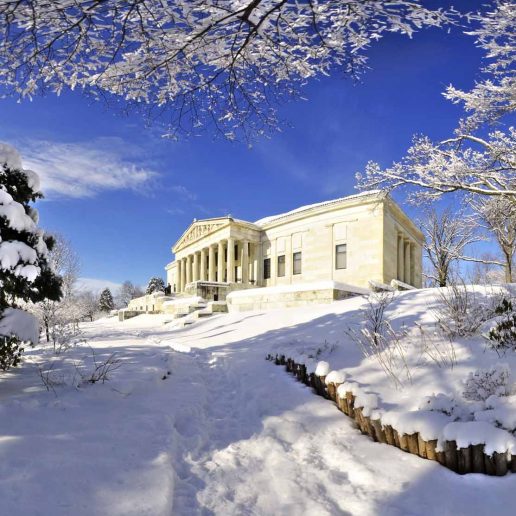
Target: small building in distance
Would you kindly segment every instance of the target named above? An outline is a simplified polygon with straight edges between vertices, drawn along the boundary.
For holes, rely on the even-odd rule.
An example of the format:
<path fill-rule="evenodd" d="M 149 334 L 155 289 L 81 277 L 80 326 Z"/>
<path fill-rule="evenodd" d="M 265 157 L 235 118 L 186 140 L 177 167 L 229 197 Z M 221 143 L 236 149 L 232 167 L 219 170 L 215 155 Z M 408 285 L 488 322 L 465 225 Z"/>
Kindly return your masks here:
<path fill-rule="evenodd" d="M 298 208 L 283 214 L 266 217 L 255 222 L 239 220 L 229 216 L 194 221 L 172 247 L 175 259 L 166 266 L 168 289 L 178 297 L 197 296 L 208 301 L 227 301 L 230 310 L 291 306 L 313 302 L 325 302 L 364 292 L 372 286 L 394 285 L 398 288 L 420 288 L 422 284 L 422 253 L 423 235 L 413 222 L 391 198 L 381 191 L 370 191 Z"/>

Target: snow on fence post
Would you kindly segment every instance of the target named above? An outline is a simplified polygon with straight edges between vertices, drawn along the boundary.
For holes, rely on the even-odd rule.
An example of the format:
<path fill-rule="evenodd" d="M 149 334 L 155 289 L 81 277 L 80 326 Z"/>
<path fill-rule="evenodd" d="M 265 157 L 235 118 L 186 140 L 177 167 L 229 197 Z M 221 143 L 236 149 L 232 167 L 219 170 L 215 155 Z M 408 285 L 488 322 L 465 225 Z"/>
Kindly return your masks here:
<path fill-rule="evenodd" d="M 291 358 L 286 359 L 284 355 L 277 355 L 268 354 L 266 359 L 274 362 L 278 365 L 285 365 L 287 371 L 291 373 L 304 383 L 313 387 L 317 394 L 334 401 L 342 412 L 355 420 L 361 432 L 368 435 L 375 441 L 398 447 L 402 450 L 429 460 L 433 460 L 453 471 L 460 474 L 471 473 L 483 473 L 489 475 L 504 476 L 510 471 L 516 473 L 516 455 L 510 455 L 510 451 L 502 452 L 493 452 L 492 456 L 486 453 L 484 444 L 476 444 L 458 449 L 456 440 L 447 440 L 440 443 L 438 452 L 438 442 L 435 438 L 427 441 L 417 432 L 410 434 L 401 433 L 390 425 L 382 425 L 381 418 L 373 419 L 369 416 L 364 416 L 364 406 L 355 407 L 356 397 L 353 392 L 345 390 L 343 383 L 336 381 L 338 377 L 329 376 L 329 364 L 320 361 L 315 372 L 308 374 L 305 364 L 298 364 Z M 368 407 L 370 404 L 362 399 L 357 402 Z M 343 375 L 343 372 L 332 372 L 331 374 Z M 329 381 L 326 385 L 327 375 Z"/>

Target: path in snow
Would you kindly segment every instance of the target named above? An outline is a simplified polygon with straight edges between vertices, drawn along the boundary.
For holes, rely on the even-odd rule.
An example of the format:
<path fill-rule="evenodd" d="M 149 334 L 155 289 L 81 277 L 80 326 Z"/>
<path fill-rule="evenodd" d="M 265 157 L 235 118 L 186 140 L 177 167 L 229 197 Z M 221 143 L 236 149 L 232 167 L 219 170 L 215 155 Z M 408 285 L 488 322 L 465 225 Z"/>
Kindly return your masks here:
<path fill-rule="evenodd" d="M 420 459 L 385 445 L 373 443 L 356 429 L 351 421 L 339 412 L 333 404 L 318 397 L 279 368 L 264 360 L 263 348 L 255 344 L 253 339 L 215 348 L 195 349 L 195 336 L 199 336 L 200 327 L 185 332 L 173 341 L 193 347 L 188 367 L 182 368 L 180 382 L 195 401 L 175 414 L 176 446 L 181 451 L 174 499 L 173 514 L 306 514 L 315 515 L 334 514 L 387 515 L 426 514 L 472 514 L 491 514 L 494 506 L 499 514 L 513 514 L 513 508 L 499 503 L 511 488 L 514 481 L 511 477 L 496 479 L 478 475 L 460 477 L 434 463 Z M 224 329 L 212 323 L 213 329 L 202 332 L 203 337 L 220 334 Z"/>
<path fill-rule="evenodd" d="M 75 389 L 62 387 L 56 395 L 30 389 L 41 385 L 32 367 L 22 367 L 0 385 L 0 391 L 13 393 L 18 385 L 19 395 L 0 398 L 0 516 L 80 516 L 309 515 L 342 514 L 365 515 L 513 515 L 516 498 L 513 474 L 500 479 L 477 475 L 461 477 L 437 465 L 388 446 L 371 442 L 330 402 L 312 394 L 309 389 L 263 358 L 273 343 L 303 339 L 314 343 L 338 335 L 337 315 L 324 306 L 306 310 L 215 316 L 178 331 L 156 317 L 142 316 L 121 324 L 116 321 L 100 321 L 85 327 L 85 335 L 100 354 L 116 351 L 125 363 L 107 384 Z"/>

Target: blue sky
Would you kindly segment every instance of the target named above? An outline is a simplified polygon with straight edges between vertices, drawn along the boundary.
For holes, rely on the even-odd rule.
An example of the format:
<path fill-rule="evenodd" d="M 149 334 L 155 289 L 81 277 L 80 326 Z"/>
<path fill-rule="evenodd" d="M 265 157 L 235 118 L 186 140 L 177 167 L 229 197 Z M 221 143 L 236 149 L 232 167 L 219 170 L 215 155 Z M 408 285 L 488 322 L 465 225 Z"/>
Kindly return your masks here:
<path fill-rule="evenodd" d="M 278 114 L 291 124 L 270 139 L 259 141 L 250 148 L 242 144 L 215 139 L 209 134 L 178 142 L 162 139 L 160 126 L 147 127 L 138 115 L 123 117 L 76 93 L 35 98 L 32 102 L 0 99 L 0 140 L 13 144 L 22 152 L 26 164 L 41 174 L 47 199 L 38 204 L 41 225 L 48 230 L 59 232 L 71 240 L 81 259 L 81 276 L 119 283 L 127 279 L 144 285 L 152 274 L 164 276 L 163 266 L 171 260 L 171 246 L 192 220 L 229 214 L 250 221 L 312 203 L 353 193 L 356 173 L 371 159 L 386 165 L 403 156 L 414 133 L 424 133 L 434 138 L 446 137 L 455 127 L 461 109 L 442 98 L 442 92 L 449 83 L 468 89 L 478 75 L 482 54 L 474 47 L 473 39 L 456 29 L 449 32 L 435 29 L 416 33 L 412 39 L 391 34 L 372 47 L 368 55 L 370 69 L 359 84 L 338 76 L 310 83 L 303 93 L 307 99 L 282 106 Z"/>

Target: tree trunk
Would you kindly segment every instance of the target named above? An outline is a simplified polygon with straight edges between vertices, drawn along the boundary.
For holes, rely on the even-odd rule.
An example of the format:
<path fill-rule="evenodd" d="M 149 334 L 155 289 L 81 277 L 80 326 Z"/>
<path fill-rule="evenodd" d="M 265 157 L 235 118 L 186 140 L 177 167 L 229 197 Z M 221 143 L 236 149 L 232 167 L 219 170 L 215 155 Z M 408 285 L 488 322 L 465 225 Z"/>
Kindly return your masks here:
<path fill-rule="evenodd" d="M 44 321 L 45 326 L 46 340 L 48 344 L 50 341 L 50 333 L 48 321 Z"/>
<path fill-rule="evenodd" d="M 505 268 L 504 266 L 505 272 L 505 279 L 506 283 L 512 283 L 513 276 L 512 271 L 512 256 L 507 253 L 504 253 L 505 259 Z"/>

